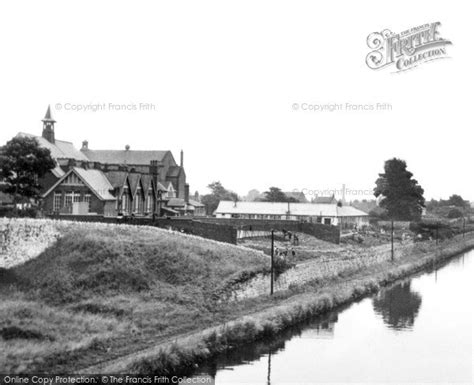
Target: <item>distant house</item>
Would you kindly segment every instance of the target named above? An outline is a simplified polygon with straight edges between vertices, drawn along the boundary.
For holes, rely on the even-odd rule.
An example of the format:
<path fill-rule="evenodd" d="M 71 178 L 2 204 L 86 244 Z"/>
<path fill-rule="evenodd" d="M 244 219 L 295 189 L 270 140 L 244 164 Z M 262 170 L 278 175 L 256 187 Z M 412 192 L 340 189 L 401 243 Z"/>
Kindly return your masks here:
<path fill-rule="evenodd" d="M 289 198 L 301 203 L 308 203 L 308 201 L 304 193 L 300 191 L 301 192 L 284 192 L 284 193 L 288 199 Z"/>
<path fill-rule="evenodd" d="M 334 204 L 338 202 L 334 194 L 330 196 L 316 196 L 316 197 L 312 199 L 311 203 L 322 204 Z"/>
<path fill-rule="evenodd" d="M 335 203 L 292 203 L 270 202 L 244 202 L 220 201 L 218 207 L 214 213 L 216 218 L 234 218 L 251 219 L 274 220 L 295 220 L 332 225 L 337 225 L 344 227 L 364 226 L 369 224 L 369 218 L 368 214 L 349 206 L 344 206 L 340 207 Z"/>

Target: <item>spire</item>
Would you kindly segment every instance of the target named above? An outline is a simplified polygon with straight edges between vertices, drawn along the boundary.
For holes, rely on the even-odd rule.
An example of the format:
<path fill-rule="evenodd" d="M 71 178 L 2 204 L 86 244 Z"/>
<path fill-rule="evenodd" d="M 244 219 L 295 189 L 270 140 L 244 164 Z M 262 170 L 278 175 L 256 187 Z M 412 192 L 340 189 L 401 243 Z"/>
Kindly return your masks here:
<path fill-rule="evenodd" d="M 47 111 L 43 120 L 41 121 L 46 122 L 50 122 L 54 123 L 57 122 L 53 119 L 52 115 L 50 105 L 48 105 Z"/>
<path fill-rule="evenodd" d="M 50 143 L 54 144 L 55 142 L 54 123 L 56 122 L 52 117 L 50 105 L 48 105 L 48 108 L 45 116 L 43 120 L 42 119 L 43 124 L 43 128 L 42 137 L 49 141 Z"/>

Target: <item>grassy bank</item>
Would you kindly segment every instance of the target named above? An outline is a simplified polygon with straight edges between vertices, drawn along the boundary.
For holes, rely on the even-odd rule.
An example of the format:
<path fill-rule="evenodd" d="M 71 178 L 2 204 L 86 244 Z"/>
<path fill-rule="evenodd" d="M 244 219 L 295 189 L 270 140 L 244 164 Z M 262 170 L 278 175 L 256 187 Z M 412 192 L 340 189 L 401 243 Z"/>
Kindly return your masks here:
<path fill-rule="evenodd" d="M 268 257 L 250 250 L 152 228 L 93 224 L 77 224 L 60 229 L 61 235 L 57 241 L 38 256 L 21 265 L 0 272 L 0 367 L 8 372 L 67 370 L 78 364 L 87 365 L 117 351 L 121 352 L 131 344 L 139 345 L 157 337 L 168 336 L 203 328 L 218 322 L 227 316 L 227 310 L 214 306 L 220 289 L 240 277 L 254 274 L 267 268 Z"/>
<path fill-rule="evenodd" d="M 126 370 L 138 373 L 151 373 L 165 376 L 190 374 L 196 369 L 196 365 L 220 353 L 254 341 L 264 340 L 278 335 L 293 326 L 304 322 L 311 318 L 324 313 L 375 292 L 383 286 L 423 270 L 437 265 L 462 252 L 474 248 L 474 239 L 469 237 L 466 241 L 461 238 L 444 244 L 435 253 L 428 253 L 423 256 L 409 256 L 393 263 L 388 262 L 373 266 L 365 271 L 345 279 L 337 279 L 322 285 L 320 282 L 306 285 L 305 292 L 300 293 L 266 311 L 256 313 L 220 327 L 212 329 L 172 343 L 150 352 L 127 366 Z M 126 368 L 117 363 L 108 367 L 109 370 L 121 371 Z"/>

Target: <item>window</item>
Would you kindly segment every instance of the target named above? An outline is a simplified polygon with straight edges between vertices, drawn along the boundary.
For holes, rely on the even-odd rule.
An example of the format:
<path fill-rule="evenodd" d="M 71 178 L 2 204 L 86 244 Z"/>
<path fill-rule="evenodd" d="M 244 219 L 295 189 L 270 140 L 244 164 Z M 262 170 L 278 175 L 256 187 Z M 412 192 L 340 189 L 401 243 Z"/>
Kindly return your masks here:
<path fill-rule="evenodd" d="M 142 189 L 140 185 L 137 189 L 137 191 L 135 197 L 134 211 L 141 214 L 142 212 L 143 214 L 144 206 L 144 197 Z"/>
<path fill-rule="evenodd" d="M 319 215 L 316 219 L 316 223 L 322 223 L 322 217 L 319 217 Z"/>
<path fill-rule="evenodd" d="M 73 202 L 81 202 L 81 194 L 78 192 L 73 192 Z"/>
<path fill-rule="evenodd" d="M 153 192 L 151 188 L 148 191 L 146 205 L 146 211 L 148 212 L 152 212 L 153 210 Z"/>
<path fill-rule="evenodd" d="M 72 206 L 73 198 L 73 192 L 71 191 L 66 193 L 65 198 L 64 207 L 68 207 Z"/>
<path fill-rule="evenodd" d="M 88 204 L 88 212 L 92 211 L 91 210 L 91 194 L 85 194 L 84 197 L 84 202 L 87 202 Z"/>
<path fill-rule="evenodd" d="M 133 199 L 133 211 L 135 212 L 139 212 L 140 210 L 141 193 L 141 189 L 140 186 L 137 190 L 135 195 Z"/>
<path fill-rule="evenodd" d="M 127 213 L 131 212 L 130 211 L 130 198 L 129 191 L 127 187 L 125 187 L 123 191 L 122 198 L 122 212 Z"/>
<path fill-rule="evenodd" d="M 61 202 L 62 194 L 60 193 L 55 192 L 54 194 L 53 203 L 53 211 L 57 212 L 60 211 L 61 207 Z"/>
<path fill-rule="evenodd" d="M 330 225 L 331 223 L 331 218 L 324 218 L 324 224 L 326 225 Z"/>

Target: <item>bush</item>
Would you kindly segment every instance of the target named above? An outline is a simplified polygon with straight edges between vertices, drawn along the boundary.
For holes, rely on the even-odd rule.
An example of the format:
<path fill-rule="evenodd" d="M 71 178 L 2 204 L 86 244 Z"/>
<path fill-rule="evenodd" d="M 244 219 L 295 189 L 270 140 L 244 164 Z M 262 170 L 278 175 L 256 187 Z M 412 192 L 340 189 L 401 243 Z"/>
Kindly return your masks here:
<path fill-rule="evenodd" d="M 456 208 L 452 208 L 448 213 L 447 217 L 451 219 L 459 218 L 463 217 L 463 214 L 461 210 Z"/>
<path fill-rule="evenodd" d="M 38 217 L 38 210 L 36 207 L 32 207 L 23 209 L 20 209 L 12 207 L 0 207 L 0 217 L 15 218 L 34 218 Z"/>

